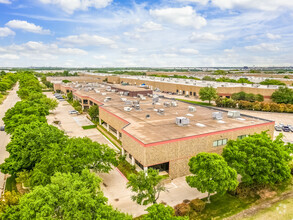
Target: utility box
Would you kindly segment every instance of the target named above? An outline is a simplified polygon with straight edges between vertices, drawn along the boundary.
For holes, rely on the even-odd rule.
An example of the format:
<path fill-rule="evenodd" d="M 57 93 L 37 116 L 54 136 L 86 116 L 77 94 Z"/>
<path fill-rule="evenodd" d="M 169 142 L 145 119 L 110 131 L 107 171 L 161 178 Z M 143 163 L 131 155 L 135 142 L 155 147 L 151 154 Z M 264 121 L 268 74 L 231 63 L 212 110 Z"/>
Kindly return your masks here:
<path fill-rule="evenodd" d="M 185 117 L 176 117 L 176 124 L 179 126 L 185 126 L 189 124 L 189 119 Z"/>
<path fill-rule="evenodd" d="M 189 112 L 195 112 L 196 110 L 197 109 L 193 106 L 189 106 L 188 108 Z"/>
<path fill-rule="evenodd" d="M 240 118 L 241 116 L 240 112 L 238 111 L 229 111 L 227 115 L 229 118 Z"/>

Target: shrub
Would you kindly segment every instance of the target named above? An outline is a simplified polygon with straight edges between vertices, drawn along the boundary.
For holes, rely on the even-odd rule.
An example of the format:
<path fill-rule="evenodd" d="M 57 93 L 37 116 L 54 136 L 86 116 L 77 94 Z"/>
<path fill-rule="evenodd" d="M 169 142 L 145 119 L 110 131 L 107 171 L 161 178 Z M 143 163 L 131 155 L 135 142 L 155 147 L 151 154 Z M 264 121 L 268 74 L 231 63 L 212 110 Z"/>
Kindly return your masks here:
<path fill-rule="evenodd" d="M 193 199 L 195 200 L 191 200 L 190 205 L 191 208 L 197 212 L 202 212 L 205 208 L 206 203 L 200 199 Z"/>
<path fill-rule="evenodd" d="M 185 203 L 180 203 L 182 204 L 179 204 L 174 207 L 176 217 L 177 216 L 185 216 L 189 215 L 190 210 L 190 206 L 189 205 Z"/>

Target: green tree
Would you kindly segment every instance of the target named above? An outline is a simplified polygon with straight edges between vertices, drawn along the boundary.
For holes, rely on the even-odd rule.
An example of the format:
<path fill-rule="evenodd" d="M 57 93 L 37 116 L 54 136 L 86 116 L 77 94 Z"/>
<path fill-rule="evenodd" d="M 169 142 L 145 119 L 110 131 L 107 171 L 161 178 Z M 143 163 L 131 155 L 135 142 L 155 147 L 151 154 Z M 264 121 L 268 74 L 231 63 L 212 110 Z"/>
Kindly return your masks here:
<path fill-rule="evenodd" d="M 217 92 L 215 88 L 211 87 L 205 87 L 201 88 L 199 92 L 200 98 L 203 101 L 208 100 L 210 104 L 211 100 L 218 98 L 217 97 Z"/>
<path fill-rule="evenodd" d="M 286 84 L 278 80 L 272 79 L 267 79 L 259 83 L 262 85 L 284 85 L 285 87 Z"/>
<path fill-rule="evenodd" d="M 153 204 L 153 205 L 147 208 L 146 211 L 148 211 L 148 214 L 144 215 L 142 219 L 145 220 L 179 220 L 190 219 L 187 217 L 177 217 L 175 216 L 175 212 L 173 208 L 169 206 L 166 206 L 162 204 Z"/>
<path fill-rule="evenodd" d="M 51 177 L 57 172 L 68 173 L 68 172 L 75 173 L 81 173 L 84 168 L 92 169 L 96 172 L 103 172 L 108 173 L 112 168 L 112 166 L 117 166 L 118 162 L 116 158 L 116 152 L 112 149 L 105 145 L 94 142 L 88 138 L 69 138 L 66 143 L 58 144 L 51 144 L 49 148 L 42 154 L 42 158 L 36 165 L 33 171 L 31 179 L 31 185 L 45 185 L 49 183 Z"/>
<path fill-rule="evenodd" d="M 73 96 L 72 92 L 68 92 L 70 93 L 67 93 L 67 98 L 69 102 L 72 102 L 73 100 Z"/>
<path fill-rule="evenodd" d="M 293 90 L 287 87 L 279 87 L 279 89 L 274 92 L 271 97 L 271 98 L 274 102 L 278 103 L 293 104 Z"/>
<path fill-rule="evenodd" d="M 165 187 L 161 184 L 161 182 L 165 177 L 159 175 L 159 171 L 151 168 L 149 168 L 147 172 L 141 171 L 137 174 L 130 174 L 129 177 L 129 181 L 127 184 L 127 188 L 131 188 L 132 191 L 136 193 L 137 194 L 132 196 L 132 200 L 136 202 L 141 205 L 156 204 L 160 194 L 163 191 L 165 191 Z"/>
<path fill-rule="evenodd" d="M 237 187 L 238 183 L 237 178 L 237 172 L 233 168 L 229 167 L 227 163 L 222 156 L 215 153 L 199 153 L 196 157 L 192 157 L 189 162 L 190 172 L 195 175 L 186 176 L 186 180 L 189 186 L 196 188 L 203 193 L 208 191 L 208 202 L 210 202 L 210 194 L 213 193 L 224 194 L 228 190 L 233 190 Z"/>
<path fill-rule="evenodd" d="M 16 205 L 17 205 L 21 196 L 20 194 L 14 191 L 10 192 L 11 191 L 6 191 L 2 196 L 0 202 L 0 213 L 5 212 L 6 208 Z"/>
<path fill-rule="evenodd" d="M 88 113 L 90 116 L 92 120 L 97 121 L 97 120 L 99 116 L 99 106 L 95 105 L 94 105 L 90 107 L 88 111 Z"/>
<path fill-rule="evenodd" d="M 242 182 L 249 184 L 273 184 L 287 180 L 291 177 L 290 173 L 289 162 L 293 159 L 290 155 L 292 152 L 292 143 L 285 144 L 282 140 L 282 135 L 280 135 L 273 141 L 269 135 L 265 131 L 260 134 L 255 134 L 250 136 L 243 139 L 234 141 L 230 140 L 226 146 L 223 151 L 223 156 L 230 166 L 234 168 L 242 177 Z"/>
<path fill-rule="evenodd" d="M 67 220 L 76 219 L 111 219 L 118 220 L 131 219 L 131 217 L 113 209 L 111 206 L 107 205 L 107 201 L 100 189 L 100 185 L 101 179 L 99 178 L 88 170 L 84 170 L 80 175 L 69 173 L 68 174 L 56 173 L 51 179 L 51 183 L 45 186 L 37 186 L 29 193 L 24 195 L 20 200 L 19 205 L 9 208 L 6 213 L 3 214 L 2 219 L 21 219 L 25 220 L 34 219 L 63 219 Z"/>
<path fill-rule="evenodd" d="M 13 134 L 10 142 L 5 149 L 9 152 L 9 157 L 5 159 L 4 163 L 0 165 L 1 173 L 8 173 L 14 175 L 18 172 L 26 170 L 32 170 L 35 166 L 36 163 L 40 161 L 43 153 L 52 143 L 64 143 L 65 139 L 64 132 L 53 126 L 49 125 L 45 123 L 38 122 L 34 122 L 27 125 L 25 124 L 18 127 Z"/>

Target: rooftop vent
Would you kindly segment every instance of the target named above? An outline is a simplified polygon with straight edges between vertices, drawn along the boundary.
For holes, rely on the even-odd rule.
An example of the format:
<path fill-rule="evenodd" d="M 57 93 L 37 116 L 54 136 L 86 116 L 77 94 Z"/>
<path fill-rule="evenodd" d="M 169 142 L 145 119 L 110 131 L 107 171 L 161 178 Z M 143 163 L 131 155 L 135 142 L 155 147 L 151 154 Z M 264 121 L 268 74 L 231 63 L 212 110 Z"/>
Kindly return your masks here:
<path fill-rule="evenodd" d="M 188 108 L 189 112 L 195 112 L 196 110 L 197 109 L 193 106 L 189 106 Z"/>
<path fill-rule="evenodd" d="M 132 109 L 131 107 L 124 107 L 124 111 L 130 112 Z"/>
<path fill-rule="evenodd" d="M 106 97 L 106 99 L 111 100 L 111 97 Z"/>
<path fill-rule="evenodd" d="M 111 87 L 109 86 L 108 86 L 105 88 L 107 89 L 105 90 L 110 92 L 111 91 Z"/>
<path fill-rule="evenodd" d="M 142 96 L 140 98 L 142 101 L 147 99 L 145 98 L 147 97 Z"/>
<path fill-rule="evenodd" d="M 200 123 L 196 123 L 196 126 L 201 127 L 206 127 L 206 125 Z"/>
<path fill-rule="evenodd" d="M 241 116 L 239 111 L 229 111 L 227 115 L 229 118 L 240 118 Z"/>
<path fill-rule="evenodd" d="M 169 102 L 164 102 L 164 107 L 170 107 L 171 105 L 171 103 Z"/>
<path fill-rule="evenodd" d="M 127 98 L 121 98 L 121 101 L 126 102 L 127 100 Z"/>
<path fill-rule="evenodd" d="M 184 126 L 189 124 L 189 119 L 185 117 L 176 117 L 176 124 L 179 126 Z"/>
<path fill-rule="evenodd" d="M 223 116 L 222 112 L 213 112 L 212 115 L 213 119 L 220 120 L 224 119 L 223 118 Z"/>
<path fill-rule="evenodd" d="M 194 115 L 189 113 L 190 114 L 186 114 L 186 116 L 191 117 L 195 116 Z"/>
<path fill-rule="evenodd" d="M 103 96 L 107 95 L 107 93 L 102 93 Z"/>
<path fill-rule="evenodd" d="M 149 119 L 150 117 L 150 115 L 148 113 L 146 116 L 146 119 Z"/>
<path fill-rule="evenodd" d="M 160 114 L 164 114 L 164 109 L 159 109 L 158 112 Z"/>
<path fill-rule="evenodd" d="M 177 107 L 178 105 L 176 101 L 172 101 L 171 103 L 173 107 Z"/>
<path fill-rule="evenodd" d="M 126 100 L 125 103 L 125 105 L 132 105 L 132 101 L 128 100 Z"/>

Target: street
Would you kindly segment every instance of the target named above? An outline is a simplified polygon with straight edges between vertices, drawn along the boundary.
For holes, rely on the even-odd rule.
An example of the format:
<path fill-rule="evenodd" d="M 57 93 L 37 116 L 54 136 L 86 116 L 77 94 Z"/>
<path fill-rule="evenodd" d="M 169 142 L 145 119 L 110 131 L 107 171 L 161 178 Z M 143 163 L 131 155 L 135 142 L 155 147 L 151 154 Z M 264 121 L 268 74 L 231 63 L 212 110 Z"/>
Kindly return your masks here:
<path fill-rule="evenodd" d="M 14 106 L 17 101 L 20 101 L 20 98 L 17 96 L 18 84 L 9 92 L 9 94 L 6 99 L 0 107 L 0 126 L 4 125 L 2 119 L 4 116 L 6 111 L 9 109 Z M 9 143 L 10 139 L 10 135 L 6 134 L 4 131 L 0 131 L 0 163 L 3 163 L 6 157 L 7 158 L 9 155 L 7 151 L 6 153 L 6 145 Z M 4 174 L 0 173 L 0 194 L 1 196 L 4 189 L 5 177 L 5 175 Z"/>

